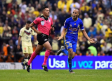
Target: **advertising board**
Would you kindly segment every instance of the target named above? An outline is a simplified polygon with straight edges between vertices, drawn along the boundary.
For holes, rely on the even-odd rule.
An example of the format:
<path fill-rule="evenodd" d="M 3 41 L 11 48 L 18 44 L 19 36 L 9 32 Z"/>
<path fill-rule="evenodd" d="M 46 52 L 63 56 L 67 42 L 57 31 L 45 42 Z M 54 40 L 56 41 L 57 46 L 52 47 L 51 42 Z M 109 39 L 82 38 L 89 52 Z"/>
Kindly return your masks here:
<path fill-rule="evenodd" d="M 110 56 L 99 56 L 101 57 L 97 56 L 96 57 L 92 56 L 88 57 L 84 56 L 77 56 L 71 61 L 73 61 L 72 64 L 72 68 L 75 69 L 112 69 L 112 57 Z M 66 56 L 49 56 L 47 63 L 47 64 L 48 69 L 68 69 L 69 65 L 68 67 L 68 60 L 67 62 L 68 57 Z M 38 56 L 33 60 L 32 65 L 32 69 L 42 69 L 42 66 L 41 68 L 44 58 L 44 56 Z"/>

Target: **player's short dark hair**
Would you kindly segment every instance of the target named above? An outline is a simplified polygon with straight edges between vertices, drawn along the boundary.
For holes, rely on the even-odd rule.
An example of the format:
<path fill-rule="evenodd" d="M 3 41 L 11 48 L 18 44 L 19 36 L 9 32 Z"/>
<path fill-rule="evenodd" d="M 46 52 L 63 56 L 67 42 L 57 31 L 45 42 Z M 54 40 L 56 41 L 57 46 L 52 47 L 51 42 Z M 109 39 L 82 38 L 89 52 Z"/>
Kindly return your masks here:
<path fill-rule="evenodd" d="M 32 22 L 28 20 L 26 23 L 29 24 Z"/>
<path fill-rule="evenodd" d="M 73 2 L 78 2 L 78 0 L 73 0 Z"/>
<path fill-rule="evenodd" d="M 42 7 L 42 10 L 46 9 L 44 8 L 49 8 L 49 7 L 45 5 L 45 6 Z"/>

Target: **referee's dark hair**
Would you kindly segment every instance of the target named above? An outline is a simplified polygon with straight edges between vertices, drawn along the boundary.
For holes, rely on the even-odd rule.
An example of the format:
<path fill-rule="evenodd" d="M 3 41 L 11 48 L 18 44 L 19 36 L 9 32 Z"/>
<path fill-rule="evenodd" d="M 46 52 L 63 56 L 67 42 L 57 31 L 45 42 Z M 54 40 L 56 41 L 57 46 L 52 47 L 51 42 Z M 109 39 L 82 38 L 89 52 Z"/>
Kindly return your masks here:
<path fill-rule="evenodd" d="M 26 23 L 29 24 L 31 24 L 31 21 L 28 20 Z"/>
<path fill-rule="evenodd" d="M 45 5 L 45 6 L 42 7 L 42 12 L 45 8 L 49 8 L 49 7 Z"/>

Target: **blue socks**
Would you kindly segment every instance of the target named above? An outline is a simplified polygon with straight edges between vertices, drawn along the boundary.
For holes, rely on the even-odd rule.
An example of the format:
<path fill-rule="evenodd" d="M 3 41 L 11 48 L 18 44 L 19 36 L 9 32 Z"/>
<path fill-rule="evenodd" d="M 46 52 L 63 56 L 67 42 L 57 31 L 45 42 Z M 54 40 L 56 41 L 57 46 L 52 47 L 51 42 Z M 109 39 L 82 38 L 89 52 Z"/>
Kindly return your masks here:
<path fill-rule="evenodd" d="M 69 67 L 69 71 L 73 70 L 72 69 L 72 58 L 68 58 Z"/>
<path fill-rule="evenodd" d="M 69 70 L 70 72 L 72 69 L 72 58 L 68 58 Z M 63 49 L 62 52 L 63 52 L 68 56 L 69 53 L 68 52 L 66 49 Z"/>
<path fill-rule="evenodd" d="M 63 49 L 62 52 L 64 52 L 67 56 L 69 54 L 67 50 L 65 49 Z"/>

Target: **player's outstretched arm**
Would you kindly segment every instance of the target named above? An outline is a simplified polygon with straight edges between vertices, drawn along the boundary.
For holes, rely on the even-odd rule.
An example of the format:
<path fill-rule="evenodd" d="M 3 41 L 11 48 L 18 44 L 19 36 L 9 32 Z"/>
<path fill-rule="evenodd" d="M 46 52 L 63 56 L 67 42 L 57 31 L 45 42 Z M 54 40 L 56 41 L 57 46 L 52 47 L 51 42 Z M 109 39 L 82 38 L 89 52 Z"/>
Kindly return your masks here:
<path fill-rule="evenodd" d="M 36 29 L 35 29 L 34 25 L 36 25 L 32 22 L 30 25 L 30 26 L 37 34 L 41 34 L 41 32 Z"/>
<path fill-rule="evenodd" d="M 58 40 L 64 39 L 63 38 L 66 31 L 66 27 L 65 29 L 64 27 L 60 37 L 58 37 Z"/>
<path fill-rule="evenodd" d="M 33 35 L 34 39 L 34 44 L 37 45 L 38 43 L 37 39 L 37 35 Z"/>
<path fill-rule="evenodd" d="M 34 39 L 34 42 L 38 41 L 37 40 L 37 36 L 35 35 L 33 35 Z"/>
<path fill-rule="evenodd" d="M 21 36 L 19 36 L 18 41 L 17 49 L 19 50 L 20 48 Z"/>
<path fill-rule="evenodd" d="M 82 31 L 84 35 L 90 42 L 91 43 L 95 43 L 95 41 L 93 39 L 89 38 L 89 37 L 86 32 L 85 29 L 83 30 Z"/>

